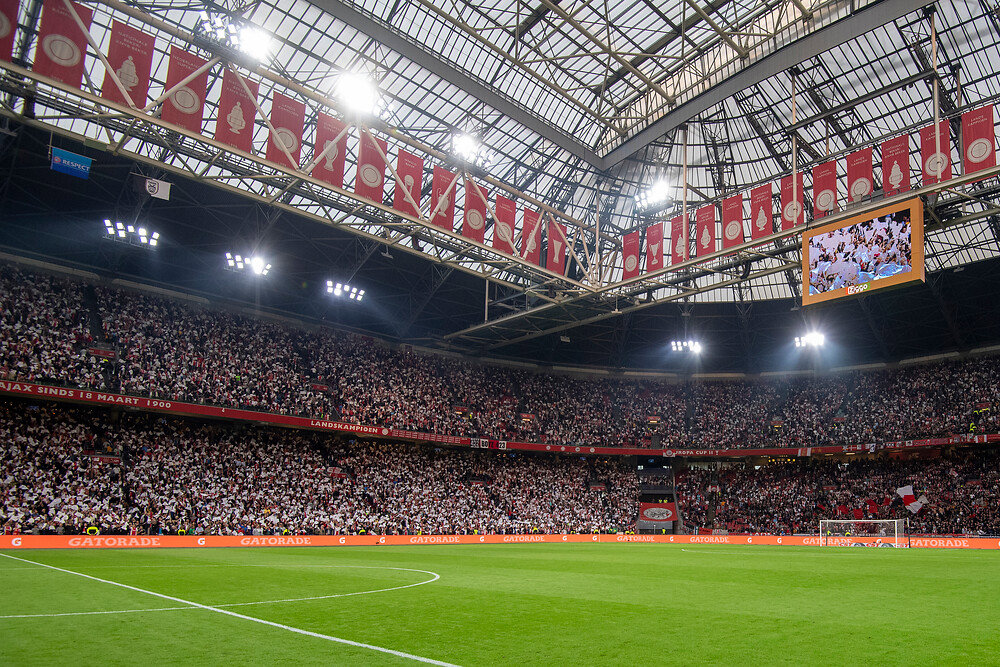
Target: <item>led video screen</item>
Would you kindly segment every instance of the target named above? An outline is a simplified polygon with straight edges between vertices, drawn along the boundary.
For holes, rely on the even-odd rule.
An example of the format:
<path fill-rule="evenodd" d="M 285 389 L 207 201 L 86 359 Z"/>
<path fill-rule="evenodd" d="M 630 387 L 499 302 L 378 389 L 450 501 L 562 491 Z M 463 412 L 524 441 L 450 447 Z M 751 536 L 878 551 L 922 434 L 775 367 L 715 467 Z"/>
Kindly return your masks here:
<path fill-rule="evenodd" d="M 924 279 L 923 224 L 923 207 L 921 199 L 915 199 L 882 208 L 869 213 L 808 230 L 803 233 L 803 304 L 807 305 Z"/>

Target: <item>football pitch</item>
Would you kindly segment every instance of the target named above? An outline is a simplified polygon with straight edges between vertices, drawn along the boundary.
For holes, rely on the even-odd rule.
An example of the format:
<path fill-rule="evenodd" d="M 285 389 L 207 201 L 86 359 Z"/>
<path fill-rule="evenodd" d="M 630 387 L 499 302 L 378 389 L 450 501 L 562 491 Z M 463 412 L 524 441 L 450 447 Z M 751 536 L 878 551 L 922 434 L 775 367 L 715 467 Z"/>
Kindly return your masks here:
<path fill-rule="evenodd" d="M 790 547 L 685 546 L 658 544 L 561 544 L 543 545 L 114 550 L 6 550 L 0 561 L 0 663 L 8 665 L 49 664 L 421 664 L 493 665 L 721 663 L 900 664 L 997 664 L 1000 660 L 1000 552 L 959 550 Z"/>

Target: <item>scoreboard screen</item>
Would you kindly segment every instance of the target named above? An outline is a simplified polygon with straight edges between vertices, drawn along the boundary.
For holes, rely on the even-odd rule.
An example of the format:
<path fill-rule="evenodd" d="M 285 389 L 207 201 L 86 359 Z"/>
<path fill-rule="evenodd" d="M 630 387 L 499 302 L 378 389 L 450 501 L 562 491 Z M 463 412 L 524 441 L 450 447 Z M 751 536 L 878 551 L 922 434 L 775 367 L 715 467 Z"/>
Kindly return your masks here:
<path fill-rule="evenodd" d="M 803 304 L 807 305 L 924 279 L 923 224 L 923 207 L 921 199 L 913 199 L 882 208 L 863 215 L 807 230 L 803 234 L 802 260 L 803 264 Z"/>

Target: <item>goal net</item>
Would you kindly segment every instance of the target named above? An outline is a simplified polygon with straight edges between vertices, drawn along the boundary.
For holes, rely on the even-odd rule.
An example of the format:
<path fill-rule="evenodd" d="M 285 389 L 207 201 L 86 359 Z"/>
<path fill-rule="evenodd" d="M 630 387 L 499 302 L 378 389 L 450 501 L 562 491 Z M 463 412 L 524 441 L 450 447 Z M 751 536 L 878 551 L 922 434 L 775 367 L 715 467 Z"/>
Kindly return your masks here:
<path fill-rule="evenodd" d="M 909 546 L 905 519 L 867 520 L 835 520 L 821 519 L 819 524 L 820 546 L 882 546 L 902 548 Z"/>

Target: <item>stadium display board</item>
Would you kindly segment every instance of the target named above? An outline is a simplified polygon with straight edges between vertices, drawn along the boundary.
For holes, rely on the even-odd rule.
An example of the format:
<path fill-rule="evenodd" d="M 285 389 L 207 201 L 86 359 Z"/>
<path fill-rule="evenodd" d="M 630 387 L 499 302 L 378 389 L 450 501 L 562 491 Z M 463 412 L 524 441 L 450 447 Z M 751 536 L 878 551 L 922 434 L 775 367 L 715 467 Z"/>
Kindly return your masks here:
<path fill-rule="evenodd" d="M 877 209 L 869 213 L 804 231 L 802 239 L 802 298 L 804 306 L 925 279 L 924 264 L 924 217 L 922 200 L 916 198 Z"/>

